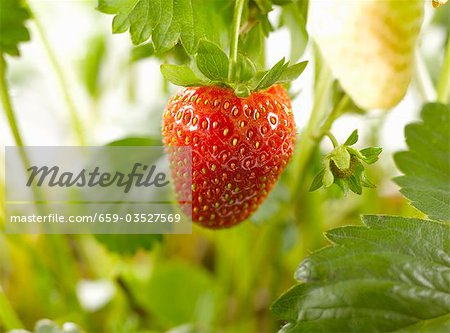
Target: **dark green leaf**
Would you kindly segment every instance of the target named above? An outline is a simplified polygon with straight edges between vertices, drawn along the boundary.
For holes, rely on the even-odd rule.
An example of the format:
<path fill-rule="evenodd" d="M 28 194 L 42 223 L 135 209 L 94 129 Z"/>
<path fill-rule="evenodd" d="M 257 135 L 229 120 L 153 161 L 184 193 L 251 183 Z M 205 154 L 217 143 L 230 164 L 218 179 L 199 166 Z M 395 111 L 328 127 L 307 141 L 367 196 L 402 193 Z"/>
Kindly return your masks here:
<path fill-rule="evenodd" d="M 443 332 L 448 325 L 448 316 L 450 309 L 450 225 L 431 221 L 398 217 L 376 216 L 364 216 L 365 226 L 355 226 L 343 227 L 329 231 L 326 236 L 335 244 L 315 252 L 303 261 L 296 274 L 296 278 L 303 282 L 289 290 L 273 304 L 272 311 L 282 319 L 290 322 L 279 332 L 380 332 L 400 330 L 411 332 L 410 328 L 423 327 L 429 332 Z"/>
<path fill-rule="evenodd" d="M 277 83 L 287 83 L 293 81 L 299 77 L 302 73 L 306 67 L 308 63 L 308 61 L 304 61 L 288 67 L 283 71 L 283 72 L 281 76 L 277 81 Z"/>
<path fill-rule="evenodd" d="M 432 218 L 446 221 L 450 221 L 450 112 L 450 106 L 436 103 L 425 105 L 421 112 L 422 122 L 408 125 L 405 130 L 406 138 L 409 150 L 395 154 L 394 158 L 397 166 L 405 175 L 395 178 L 396 183 L 400 185 L 401 191 L 411 202 L 417 208 Z"/>
<path fill-rule="evenodd" d="M 362 193 L 362 188 L 361 183 L 359 179 L 356 175 L 351 175 L 347 180 L 348 185 L 351 191 L 359 195 L 363 194 Z"/>
<path fill-rule="evenodd" d="M 285 59 L 283 58 L 278 62 L 269 70 L 263 73 L 261 79 L 254 89 L 255 90 L 263 90 L 268 88 L 274 84 L 281 76 L 287 67 L 289 65 L 285 63 Z"/>
<path fill-rule="evenodd" d="M 206 83 L 198 77 L 188 66 L 184 65 L 180 65 L 162 64 L 161 67 L 161 72 L 165 79 L 172 83 L 176 85 L 183 86 L 190 86 L 203 85 Z"/>
<path fill-rule="evenodd" d="M 140 44 L 151 38 L 157 53 L 162 53 L 169 50 L 180 41 L 188 54 L 195 54 L 199 40 L 203 38 L 225 45 L 228 38 L 227 32 L 232 10 L 232 6 L 227 2 L 220 1 L 186 0 L 99 0 L 98 9 L 106 14 L 115 14 L 113 21 L 113 32 L 122 33 L 129 29 L 133 44 Z"/>
<path fill-rule="evenodd" d="M 345 145 L 350 146 L 355 144 L 358 140 L 358 130 L 354 130 L 351 134 L 347 139 L 344 144 Z"/>
<path fill-rule="evenodd" d="M 25 24 L 26 20 L 30 18 L 30 13 L 22 1 L 18 0 L 0 0 L 0 53 L 6 53 L 15 56 L 19 56 L 20 54 L 18 47 L 19 43 L 21 42 L 30 41 L 30 36 L 29 32 Z"/>
<path fill-rule="evenodd" d="M 214 81 L 226 81 L 228 77 L 228 73 L 229 61 L 227 56 L 223 50 L 217 45 L 213 43 L 206 40 L 201 40 L 199 43 L 196 59 L 197 66 L 201 73 L 211 80 Z"/>

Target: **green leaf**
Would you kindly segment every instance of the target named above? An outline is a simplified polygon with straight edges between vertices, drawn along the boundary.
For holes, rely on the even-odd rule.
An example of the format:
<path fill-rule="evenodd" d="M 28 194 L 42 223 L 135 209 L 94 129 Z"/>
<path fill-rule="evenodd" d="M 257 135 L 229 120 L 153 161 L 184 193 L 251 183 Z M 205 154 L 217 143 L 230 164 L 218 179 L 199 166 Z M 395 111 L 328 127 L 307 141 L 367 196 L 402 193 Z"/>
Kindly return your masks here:
<path fill-rule="evenodd" d="M 346 147 L 342 146 L 339 146 L 339 147 L 335 149 L 331 158 L 339 169 L 341 170 L 345 170 L 349 168 L 350 166 L 350 159 L 351 157 L 348 151 L 347 151 Z"/>
<path fill-rule="evenodd" d="M 121 139 L 108 143 L 107 146 L 159 146 L 163 143 L 162 142 L 160 138 L 148 137 L 129 137 Z"/>
<path fill-rule="evenodd" d="M 131 51 L 131 61 L 134 62 L 154 55 L 155 51 L 153 45 L 150 43 L 145 43 L 147 44 L 140 45 L 136 47 L 134 47 Z"/>
<path fill-rule="evenodd" d="M 436 333 L 444 330 L 450 309 L 450 225 L 432 221 L 384 216 L 365 216 L 363 219 L 365 226 L 348 226 L 331 230 L 326 235 L 334 244 L 315 252 L 302 262 L 295 277 L 302 282 L 285 293 L 272 306 L 273 313 L 282 319 L 291 322 L 279 332 L 383 332 L 403 329 L 407 331 L 411 325 L 422 326 L 431 325 Z"/>
<path fill-rule="evenodd" d="M 283 58 L 278 62 L 269 70 L 263 73 L 261 79 L 253 90 L 263 90 L 268 88 L 274 84 L 281 76 L 287 67 L 289 65 L 285 63 L 285 59 Z"/>
<path fill-rule="evenodd" d="M 155 318 L 169 326 L 173 326 L 191 322 L 205 322 L 214 307 L 214 298 L 215 296 L 211 276 L 204 270 L 196 266 L 171 261 L 165 264 L 159 265 L 154 269 L 150 279 L 144 286 L 140 287 L 136 296 L 145 307 L 151 310 Z"/>
<path fill-rule="evenodd" d="M 347 139 L 344 144 L 344 145 L 349 146 L 353 145 L 357 142 L 359 137 L 358 136 L 358 130 L 354 130 L 351 134 Z"/>
<path fill-rule="evenodd" d="M 293 81 L 299 77 L 302 73 L 306 67 L 308 63 L 308 61 L 304 61 L 291 66 L 290 66 L 285 69 L 280 77 L 277 81 L 276 83 L 287 83 Z"/>
<path fill-rule="evenodd" d="M 252 60 L 244 55 L 239 53 L 238 56 L 238 60 L 236 65 L 236 71 L 237 81 L 240 82 L 244 82 L 248 81 L 253 78 L 256 73 L 256 67 Z"/>
<path fill-rule="evenodd" d="M 394 155 L 395 162 L 404 175 L 393 179 L 401 188 L 401 192 L 410 200 L 413 205 L 431 218 L 446 221 L 450 221 L 450 126 L 450 106 L 437 103 L 424 105 L 421 114 L 422 122 L 408 125 L 405 130 L 406 139 L 409 150 L 404 152 L 400 152 Z"/>
<path fill-rule="evenodd" d="M 205 81 L 201 80 L 187 65 L 180 65 L 163 64 L 161 67 L 161 72 L 165 79 L 172 83 L 176 85 L 183 86 L 189 86 L 204 85 Z"/>
<path fill-rule="evenodd" d="M 104 35 L 97 35 L 90 38 L 87 43 L 86 52 L 84 57 L 82 60 L 82 66 L 80 66 L 80 70 L 82 81 L 87 91 L 93 99 L 98 99 L 101 93 L 101 89 L 102 85 L 100 82 L 101 72 L 103 61 L 106 55 L 106 39 Z"/>
<path fill-rule="evenodd" d="M 198 52 L 196 56 L 196 60 L 197 66 L 201 73 L 211 80 L 214 81 L 226 81 L 228 77 L 228 73 L 229 61 L 227 56 L 223 50 L 216 44 L 213 43 L 206 40 L 200 40 L 198 48 Z"/>
<path fill-rule="evenodd" d="M 104 246 L 110 251 L 121 254 L 132 255 L 141 250 L 151 250 L 154 246 L 162 241 L 163 236 L 159 234 L 94 234 L 95 238 Z"/>
<path fill-rule="evenodd" d="M 324 168 L 315 176 L 311 185 L 309 189 L 310 192 L 312 192 L 320 188 L 323 184 L 323 179 L 325 172 L 325 168 Z"/>
<path fill-rule="evenodd" d="M 104 246 L 110 251 L 121 254 L 133 255 L 139 250 L 150 250 L 163 239 L 162 235 L 156 234 L 101 234 L 94 234 L 94 237 Z M 161 146 L 162 142 L 160 138 L 146 137 L 128 137 L 108 143 L 107 146 Z"/>
<path fill-rule="evenodd" d="M 326 187 L 330 187 L 334 182 L 334 176 L 329 167 L 327 166 L 325 169 L 325 171 L 323 177 L 323 185 Z"/>
<path fill-rule="evenodd" d="M 113 21 L 113 33 L 121 33 L 129 30 L 133 44 L 140 44 L 151 38 L 157 53 L 162 53 L 168 51 L 180 41 L 187 53 L 191 55 L 195 54 L 199 40 L 204 38 L 222 45 L 227 44 L 228 36 L 227 31 L 232 11 L 232 7 L 228 2 L 195 0 L 99 0 L 98 9 L 102 12 L 108 14 L 115 14 Z"/>
<path fill-rule="evenodd" d="M 369 164 L 372 164 L 378 161 L 378 157 L 382 151 L 382 148 L 378 147 L 370 147 L 360 150 L 359 152 L 363 161 Z"/>
<path fill-rule="evenodd" d="M 347 183 L 351 191 L 359 195 L 363 194 L 362 193 L 362 188 L 361 183 L 359 179 L 356 175 L 352 175 L 347 179 Z"/>
<path fill-rule="evenodd" d="M 20 42 L 30 41 L 30 36 L 29 32 L 25 24 L 26 20 L 30 18 L 30 13 L 22 1 L 18 0 L 0 0 L 0 53 L 5 53 L 14 56 L 19 56 L 20 54 L 18 46 Z"/>

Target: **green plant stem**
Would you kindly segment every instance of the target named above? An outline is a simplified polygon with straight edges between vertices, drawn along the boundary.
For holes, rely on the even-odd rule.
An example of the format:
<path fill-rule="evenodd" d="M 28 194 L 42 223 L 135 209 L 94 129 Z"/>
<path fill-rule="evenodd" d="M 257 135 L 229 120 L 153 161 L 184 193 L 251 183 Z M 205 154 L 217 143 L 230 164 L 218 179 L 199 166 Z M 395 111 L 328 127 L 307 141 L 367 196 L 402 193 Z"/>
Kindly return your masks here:
<path fill-rule="evenodd" d="M 427 67 L 423 58 L 419 50 L 416 50 L 415 55 L 415 80 L 422 97 L 426 102 L 430 102 L 435 100 L 436 96 L 436 92 L 434 88 L 433 83 L 429 74 Z"/>
<path fill-rule="evenodd" d="M 445 54 L 443 63 L 437 85 L 437 100 L 445 104 L 450 102 L 450 38 L 447 42 L 446 52 Z"/>
<path fill-rule="evenodd" d="M 21 136 L 20 132 L 18 128 L 16 118 L 9 95 L 7 82 L 6 81 L 6 61 L 3 55 L 4 54 L 0 54 L 0 80 L 1 98 L 3 107 L 6 114 L 10 129 L 11 129 L 15 142 L 17 146 L 22 147 L 23 145 L 23 140 Z"/>
<path fill-rule="evenodd" d="M 231 83 L 233 80 L 234 82 L 238 52 L 239 37 L 242 14 L 244 4 L 245 0 L 236 0 L 234 9 L 232 25 L 231 39 L 228 77 Z"/>
<path fill-rule="evenodd" d="M 7 331 L 14 329 L 20 329 L 24 327 L 22 323 L 14 310 L 10 304 L 0 284 L 0 320 L 2 323 L 0 326 L 2 328 L 2 324 L 6 330 Z"/>
<path fill-rule="evenodd" d="M 69 85 L 67 79 L 57 58 L 55 53 L 52 48 L 48 39 L 45 31 L 39 19 L 33 10 L 33 19 L 44 48 L 46 52 L 50 62 L 55 72 L 67 106 L 75 134 L 80 145 L 84 145 L 85 143 L 84 133 L 82 123 L 79 117 L 79 114 L 76 108 L 74 100 L 70 92 Z"/>
<path fill-rule="evenodd" d="M 293 186 L 292 191 L 294 200 L 296 200 L 301 189 L 304 177 L 304 173 L 306 166 L 310 159 L 311 155 L 319 141 L 319 140 L 315 134 L 327 114 L 329 98 L 332 85 L 332 75 L 329 68 L 323 67 L 321 70 L 319 75 L 314 98 L 314 106 L 308 124 L 303 132 L 297 145 L 298 153 L 295 161 Z"/>
<path fill-rule="evenodd" d="M 325 137 L 326 135 L 330 140 L 334 148 L 336 148 L 340 145 L 339 144 L 337 140 L 333 134 L 329 131 L 326 131 L 325 133 Z"/>

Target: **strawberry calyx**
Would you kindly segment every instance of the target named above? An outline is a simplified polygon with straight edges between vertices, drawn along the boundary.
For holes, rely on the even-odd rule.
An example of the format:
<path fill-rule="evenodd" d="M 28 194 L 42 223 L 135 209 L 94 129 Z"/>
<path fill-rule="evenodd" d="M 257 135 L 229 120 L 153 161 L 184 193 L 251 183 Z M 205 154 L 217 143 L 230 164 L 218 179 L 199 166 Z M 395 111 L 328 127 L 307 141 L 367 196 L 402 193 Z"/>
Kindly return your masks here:
<path fill-rule="evenodd" d="M 339 145 L 333 136 L 329 134 L 335 148 L 324 158 L 324 166 L 314 179 L 309 191 L 314 191 L 322 187 L 328 188 L 334 184 L 338 185 L 342 192 L 347 193 L 349 190 L 357 194 L 362 194 L 362 187 L 375 188 L 375 186 L 368 178 L 366 174 L 364 164 L 372 164 L 377 161 L 382 149 L 378 147 L 370 147 L 359 150 L 351 146 L 358 142 L 358 133 L 355 129 L 343 145 Z"/>
<path fill-rule="evenodd" d="M 199 43 L 197 53 L 194 58 L 191 66 L 166 64 L 161 65 L 161 71 L 164 78 L 173 84 L 186 87 L 191 86 L 219 86 L 228 87 L 234 90 L 237 97 L 247 97 L 254 92 L 267 89 L 273 85 L 278 84 L 286 84 L 298 78 L 307 65 L 307 61 L 301 62 L 291 65 L 284 58 L 279 61 L 269 70 L 259 70 L 251 59 L 244 54 L 238 53 L 236 61 L 232 61 L 222 49 L 216 44 L 203 38 Z"/>

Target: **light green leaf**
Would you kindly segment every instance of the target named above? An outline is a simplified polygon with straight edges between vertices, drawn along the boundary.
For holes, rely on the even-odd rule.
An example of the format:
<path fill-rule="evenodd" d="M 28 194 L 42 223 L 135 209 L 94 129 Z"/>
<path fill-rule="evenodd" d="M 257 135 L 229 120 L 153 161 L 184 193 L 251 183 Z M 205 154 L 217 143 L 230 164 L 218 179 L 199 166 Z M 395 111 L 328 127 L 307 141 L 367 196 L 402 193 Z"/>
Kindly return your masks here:
<path fill-rule="evenodd" d="M 329 167 L 327 166 L 325 169 L 324 175 L 323 178 L 323 184 L 326 188 L 327 187 L 331 186 L 334 182 L 334 176 Z"/>
<path fill-rule="evenodd" d="M 158 266 L 153 270 L 153 274 L 149 281 L 145 281 L 145 285 L 140 287 L 136 296 L 140 303 L 152 311 L 152 315 L 160 321 L 164 323 L 168 326 L 173 326 L 191 322 L 206 321 L 214 306 L 214 299 L 215 295 L 213 287 L 213 282 L 210 275 L 202 269 L 193 265 L 184 264 L 172 261 Z"/>
<path fill-rule="evenodd" d="M 347 147 L 341 146 L 337 148 L 336 148 L 331 158 L 334 162 L 337 168 L 341 170 L 345 170 L 349 168 L 350 166 L 350 160 L 351 156 L 350 155 L 346 148 Z"/>
<path fill-rule="evenodd" d="M 231 16 L 232 8 L 229 3 L 215 0 L 211 1 L 195 0 L 99 0 L 98 9 L 102 12 L 109 14 L 115 14 L 113 21 L 113 33 L 121 33 L 129 30 L 133 44 L 140 44 L 151 38 L 157 53 L 162 53 L 171 49 L 176 43 L 181 42 L 187 53 L 192 55 L 196 52 L 198 41 L 204 37 L 221 45 L 225 45 L 228 38 L 228 22 Z"/>
<path fill-rule="evenodd" d="M 240 82 L 245 82 L 253 78 L 256 72 L 256 67 L 252 60 L 249 58 L 239 53 L 238 56 L 236 74 L 239 83 Z"/>
<path fill-rule="evenodd" d="M 188 66 L 184 65 L 180 65 L 162 64 L 161 67 L 161 72 L 165 79 L 172 83 L 176 85 L 183 86 L 190 86 L 203 85 L 206 83 L 198 77 Z"/>
<path fill-rule="evenodd" d="M 327 237 L 335 244 L 315 252 L 303 261 L 296 274 L 296 278 L 303 282 L 289 290 L 274 303 L 272 310 L 279 318 L 291 322 L 279 332 L 381 332 L 405 329 L 412 325 L 428 325 L 433 321 L 437 321 L 433 327 L 438 333 L 444 326 L 446 321 L 441 318 L 450 314 L 450 225 L 432 221 L 383 216 L 364 216 L 365 226 L 351 226 L 334 229 L 328 232 Z"/>
<path fill-rule="evenodd" d="M 206 40 L 200 40 L 198 48 L 198 52 L 196 56 L 196 60 L 197 66 L 201 73 L 211 80 L 214 81 L 226 81 L 228 77 L 228 73 L 229 61 L 227 56 L 223 50 L 217 45 L 213 43 Z"/>
<path fill-rule="evenodd" d="M 18 47 L 19 43 L 21 42 L 30 41 L 30 36 L 29 32 L 25 24 L 26 20 L 30 18 L 30 13 L 21 0 L 0 0 L 0 53 L 6 53 L 15 56 L 19 56 L 20 54 Z"/>
<path fill-rule="evenodd" d="M 357 142 L 359 137 L 358 136 L 358 130 L 354 130 L 351 134 L 347 139 L 344 144 L 345 145 L 349 146 L 353 145 Z"/>
<path fill-rule="evenodd" d="M 305 61 L 298 63 L 288 67 L 284 70 L 280 77 L 277 81 L 277 83 L 287 83 L 292 81 L 298 78 L 302 73 L 306 67 L 308 63 L 308 61 Z"/>
<path fill-rule="evenodd" d="M 369 164 L 372 164 L 378 161 L 378 157 L 382 151 L 382 148 L 378 147 L 367 147 L 369 148 L 365 148 L 359 151 L 361 158 L 363 161 Z"/>
<path fill-rule="evenodd" d="M 269 70 L 263 73 L 261 78 L 259 82 L 254 89 L 255 90 L 263 90 L 268 88 L 274 84 L 281 76 L 287 67 L 289 65 L 285 63 L 285 59 L 283 58 L 278 62 Z"/>
<path fill-rule="evenodd" d="M 101 72 L 103 61 L 106 55 L 106 39 L 104 35 L 97 35 L 90 38 L 87 43 L 86 52 L 84 57 L 82 60 L 82 66 L 80 66 L 80 72 L 82 80 L 87 91 L 93 99 L 98 99 L 101 93 L 102 84 L 100 83 Z"/>
<path fill-rule="evenodd" d="M 425 105 L 421 113 L 422 122 L 408 125 L 405 130 L 406 139 L 409 150 L 395 154 L 394 158 L 397 166 L 405 175 L 395 178 L 395 182 L 401 187 L 401 192 L 411 201 L 412 205 L 434 219 L 450 221 L 450 110 L 450 106 L 436 103 Z"/>
<path fill-rule="evenodd" d="M 151 250 L 154 246 L 162 241 L 163 236 L 159 234 L 94 234 L 95 238 L 104 246 L 110 251 L 124 255 L 133 255 L 140 250 Z"/>
<path fill-rule="evenodd" d="M 94 234 L 94 237 L 104 246 L 110 251 L 121 254 L 133 255 L 139 250 L 150 250 L 162 240 L 162 235 L 156 234 L 113 234 Z M 108 143 L 107 146 L 161 146 L 162 142 L 160 138 L 146 137 L 128 137 Z"/>

